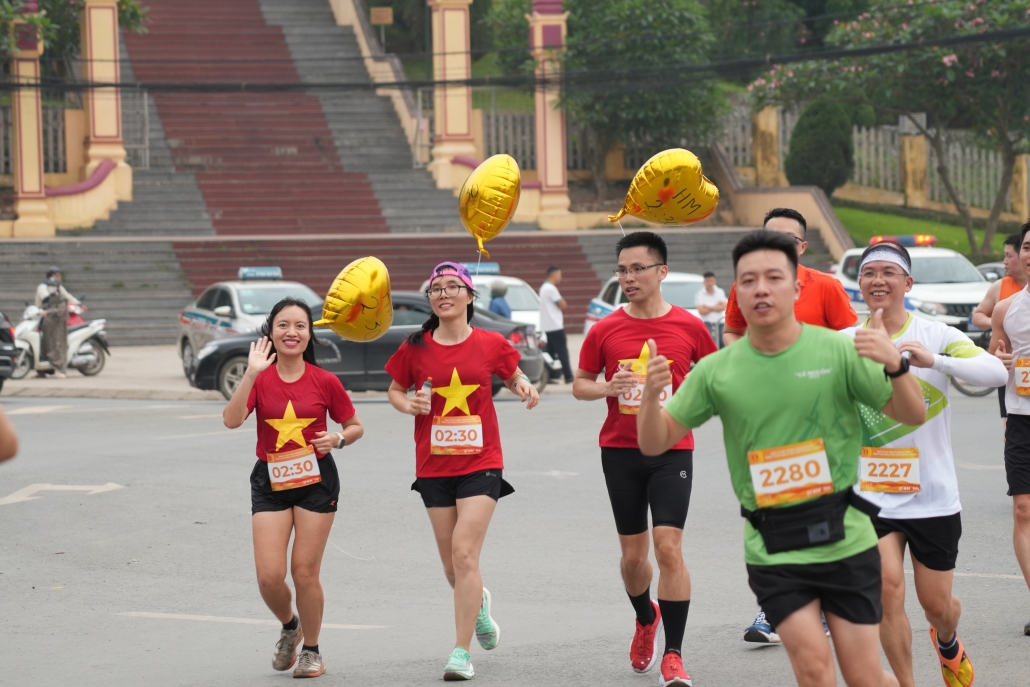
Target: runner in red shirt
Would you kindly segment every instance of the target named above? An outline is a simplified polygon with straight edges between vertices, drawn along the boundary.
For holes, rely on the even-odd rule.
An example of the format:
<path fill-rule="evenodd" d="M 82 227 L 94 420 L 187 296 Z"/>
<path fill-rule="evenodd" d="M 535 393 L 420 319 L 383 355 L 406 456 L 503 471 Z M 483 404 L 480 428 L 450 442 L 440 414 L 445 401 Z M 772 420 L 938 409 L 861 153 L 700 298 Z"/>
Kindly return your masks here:
<path fill-rule="evenodd" d="M 257 462 L 251 473 L 252 523 L 258 582 L 263 599 L 283 625 L 273 658 L 273 669 L 284 671 L 296 665 L 293 677 L 317 677 L 326 671 L 318 646 L 325 597 L 319 579 L 321 561 L 337 508 L 341 483 L 331 451 L 356 442 L 364 433 L 349 397 L 339 379 L 316 365 L 311 310 L 303 300 L 287 298 L 274 305 L 262 329 L 265 337 L 251 345 L 247 371 L 223 413 L 224 424 L 231 429 L 241 426 L 253 411 L 257 414 Z M 290 589 L 286 583 L 288 549 L 291 533 L 295 535 L 290 567 L 297 594 L 297 615 L 293 611 Z M 343 426 L 340 432 L 329 432 L 326 416 Z"/>
<path fill-rule="evenodd" d="M 839 331 L 857 324 L 858 318 L 848 296 L 839 280 L 825 273 L 798 265 L 797 279 L 801 284 L 801 295 L 795 303 L 795 318 L 802 323 L 833 329 Z M 776 208 L 768 212 L 763 223 L 765 229 L 788 235 L 793 239 L 799 258 L 809 246 L 806 240 L 807 226 L 805 218 L 795 210 L 787 208 Z M 736 294 L 736 284 L 734 284 L 728 297 L 723 343 L 728 345 L 736 341 L 744 335 L 747 329 L 747 323 L 740 310 Z"/>
<path fill-rule="evenodd" d="M 572 394 L 579 400 L 607 399 L 608 414 L 600 433 L 601 460 L 622 552 L 621 573 L 637 618 L 630 654 L 632 668 L 640 674 L 651 669 L 658 660 L 658 636 L 664 624 L 666 643 L 661 665 L 660 685 L 691 685 L 682 663 L 681 653 L 691 594 L 690 579 L 682 554 L 682 536 L 691 495 L 693 439 L 690 433 L 663 455 L 646 458 L 638 448 L 636 420 L 648 357 L 647 338 L 658 337 L 671 351 L 673 380 L 663 395 L 662 405 L 680 385 L 694 363 L 717 349 L 703 321 L 686 311 L 663 300 L 660 285 L 667 275 L 667 246 L 661 237 L 651 232 L 634 232 L 621 239 L 616 246 L 617 266 L 615 272 L 630 304 L 597 322 L 590 330 L 583 343 Z M 655 553 L 660 572 L 657 604 L 649 598 L 652 572 L 649 562 L 648 507 L 651 512 Z M 604 382 L 596 381 L 603 370 Z"/>
<path fill-rule="evenodd" d="M 492 381 L 495 374 L 532 409 L 539 403 L 539 394 L 519 368 L 520 353 L 501 335 L 470 327 L 476 294 L 467 268 L 446 261 L 433 269 L 426 294 L 434 312 L 428 321 L 400 347 L 384 368 L 393 380 L 388 399 L 398 411 L 415 416 L 416 479 L 411 489 L 420 492 L 431 522 L 447 580 L 454 590 L 457 639 L 445 668 L 444 680 L 468 680 L 474 676 L 469 651 L 473 630 L 483 650 L 496 648 L 501 630 L 491 616 L 491 595 L 483 586 L 478 561 L 497 499 L 514 491 L 502 477 L 503 463 L 499 431 L 492 396 Z M 411 387 L 418 389 L 413 399 L 407 396 Z"/>

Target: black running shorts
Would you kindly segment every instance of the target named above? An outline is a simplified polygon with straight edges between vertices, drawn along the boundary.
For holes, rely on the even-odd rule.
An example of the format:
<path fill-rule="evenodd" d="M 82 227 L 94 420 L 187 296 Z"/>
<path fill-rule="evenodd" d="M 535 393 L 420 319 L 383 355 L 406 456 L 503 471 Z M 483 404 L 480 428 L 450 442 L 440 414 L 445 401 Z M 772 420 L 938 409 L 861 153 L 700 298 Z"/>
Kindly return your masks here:
<path fill-rule="evenodd" d="M 878 548 L 874 546 L 866 551 L 833 563 L 771 565 L 767 566 L 747 565 L 749 584 L 768 620 L 774 628 L 799 609 L 818 599 L 824 612 L 831 613 L 855 624 L 878 624 L 882 617 L 881 593 L 882 589 L 880 557 Z"/>
<path fill-rule="evenodd" d="M 340 490 L 340 483 L 335 461 L 330 453 L 318 460 L 318 466 L 322 478 L 320 482 L 302 487 L 280 491 L 272 491 L 267 462 L 257 460 L 251 475 L 252 513 L 282 511 L 295 507 L 317 513 L 336 513 Z"/>
<path fill-rule="evenodd" d="M 912 556 L 927 568 L 938 571 L 949 571 L 955 568 L 958 552 L 958 543 L 962 533 L 961 512 L 946 516 L 914 519 L 889 519 L 877 517 L 871 518 L 878 537 L 882 538 L 893 532 L 899 532 L 905 536 Z"/>
<path fill-rule="evenodd" d="M 1007 387 L 1003 386 L 998 387 L 998 392 L 1000 411 L 1000 415 L 1003 419 L 1007 417 L 1006 403 L 1005 398 Z"/>
<path fill-rule="evenodd" d="M 1030 493 L 1030 416 L 1020 414 L 1008 413 L 1005 436 L 1005 450 L 1004 454 L 1006 475 L 1009 488 L 1007 494 L 1011 496 Z"/>
<path fill-rule="evenodd" d="M 661 455 L 652 457 L 646 456 L 638 449 L 602 447 L 601 452 L 603 470 L 618 533 L 625 536 L 640 534 L 648 531 L 648 510 L 650 506 L 652 526 L 667 526 L 683 529 L 688 511 L 693 475 L 692 450 L 671 450 Z"/>
<path fill-rule="evenodd" d="M 514 492 L 513 487 L 502 477 L 502 469 L 489 469 L 460 476 L 429 478 L 417 478 L 410 488 L 420 493 L 426 508 L 455 506 L 457 499 L 483 495 L 489 496 L 496 501 Z"/>

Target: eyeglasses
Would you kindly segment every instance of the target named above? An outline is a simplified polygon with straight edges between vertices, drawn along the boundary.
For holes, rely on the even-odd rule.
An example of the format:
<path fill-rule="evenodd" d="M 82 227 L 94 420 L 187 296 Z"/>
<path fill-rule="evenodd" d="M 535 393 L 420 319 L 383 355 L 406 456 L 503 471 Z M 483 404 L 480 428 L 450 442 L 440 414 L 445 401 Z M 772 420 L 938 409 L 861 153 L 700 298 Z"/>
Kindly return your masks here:
<path fill-rule="evenodd" d="M 451 298 L 455 297 L 460 293 L 461 289 L 468 289 L 468 287 L 463 285 L 452 284 L 444 287 L 434 287 L 425 291 L 425 295 L 430 299 L 437 300 L 446 297 Z"/>
<path fill-rule="evenodd" d="M 791 236 L 795 243 L 799 245 L 805 242 L 805 240 L 799 237 L 792 235 Z"/>
<path fill-rule="evenodd" d="M 859 276 L 863 279 L 873 279 L 877 277 L 886 278 L 902 278 L 908 275 L 901 272 L 890 271 L 878 272 L 868 270 L 862 272 Z"/>
<path fill-rule="evenodd" d="M 657 263 L 646 266 L 636 266 L 628 268 L 617 268 L 614 272 L 615 275 L 620 278 L 624 278 L 631 274 L 635 277 L 639 276 L 646 270 L 651 268 L 664 266 L 664 263 Z"/>

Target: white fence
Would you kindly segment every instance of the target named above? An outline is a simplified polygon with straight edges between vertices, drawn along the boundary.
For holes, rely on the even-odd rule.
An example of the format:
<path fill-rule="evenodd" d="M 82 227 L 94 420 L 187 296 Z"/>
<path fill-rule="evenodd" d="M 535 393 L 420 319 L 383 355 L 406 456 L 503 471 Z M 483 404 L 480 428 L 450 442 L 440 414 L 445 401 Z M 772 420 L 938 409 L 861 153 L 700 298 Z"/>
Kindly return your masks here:
<path fill-rule="evenodd" d="M 126 162 L 135 169 L 150 169 L 150 101 L 147 91 L 123 89 L 121 94 L 123 139 L 127 157 Z"/>
<path fill-rule="evenodd" d="M 62 173 L 67 172 L 64 117 L 64 106 L 42 106 L 44 173 Z M 0 107 L 0 174 L 12 175 L 12 114 L 9 106 Z"/>
<path fill-rule="evenodd" d="M 853 136 L 855 167 L 850 182 L 859 185 L 897 192 L 901 191 L 899 135 L 897 126 L 886 126 L 871 128 L 856 127 L 853 130 Z"/>
<path fill-rule="evenodd" d="M 496 154 L 505 153 L 513 157 L 521 169 L 536 169 L 535 140 L 535 112 L 506 112 L 484 111 L 483 120 L 485 155 L 489 157 Z"/>
<path fill-rule="evenodd" d="M 1003 173 L 1003 160 L 1000 152 L 985 150 L 976 146 L 968 135 L 953 135 L 948 141 L 945 149 L 948 168 L 952 183 L 963 202 L 972 207 L 990 209 L 1001 187 L 1001 180 Z M 935 150 L 928 143 L 928 194 L 931 200 L 946 203 L 953 202 L 948 194 L 937 170 L 938 160 Z M 1002 210 L 1012 212 L 1011 189 L 1009 187 Z"/>

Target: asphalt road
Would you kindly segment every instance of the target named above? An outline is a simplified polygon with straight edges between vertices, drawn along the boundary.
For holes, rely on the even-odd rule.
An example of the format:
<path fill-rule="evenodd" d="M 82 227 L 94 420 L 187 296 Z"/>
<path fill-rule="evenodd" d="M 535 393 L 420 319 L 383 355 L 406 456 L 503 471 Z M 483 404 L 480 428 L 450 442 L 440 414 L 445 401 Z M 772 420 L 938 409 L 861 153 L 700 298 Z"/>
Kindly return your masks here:
<path fill-rule="evenodd" d="M 22 437 L 22 454 L 0 470 L 0 685 L 282 685 L 291 679 L 269 667 L 278 629 L 257 591 L 252 560 L 248 476 L 254 461 L 253 420 L 237 431 L 221 427 L 221 402 L 148 402 L 19 398 L 3 400 Z M 498 650 L 472 652 L 479 685 L 651 685 L 657 672 L 638 677 L 627 663 L 634 618 L 618 575 L 618 546 L 600 467 L 596 439 L 604 407 L 555 394 L 530 413 L 510 399 L 497 404 L 510 480 L 517 492 L 500 503 L 481 561 L 503 635 Z M 413 478 L 412 423 L 379 398 L 364 400 L 357 395 L 358 412 L 367 427 L 365 438 L 337 456 L 344 488 L 322 570 L 327 602 L 320 646 L 329 668 L 320 685 L 417 685 L 438 683 L 453 640 L 452 602 L 420 498 L 408 489 Z M 956 589 L 965 609 L 960 629 L 977 671 L 978 684 L 993 687 L 1025 686 L 1030 665 L 1030 640 L 1021 629 L 1030 616 L 1030 597 L 1012 554 L 1010 500 L 1005 494 L 1001 430 L 995 398 L 971 399 L 955 395 L 954 437 L 965 511 Z M 742 561 L 742 522 L 729 483 L 717 419 L 697 432 L 694 491 L 684 548 L 695 591 L 685 638 L 685 664 L 696 686 L 794 685 L 789 663 L 782 647 L 755 647 L 740 639 L 756 608 Z M 910 587 L 909 606 L 915 637 L 917 683 L 940 684 L 926 627 Z M 115 488 L 100 492 L 28 488 L 40 484 Z"/>

